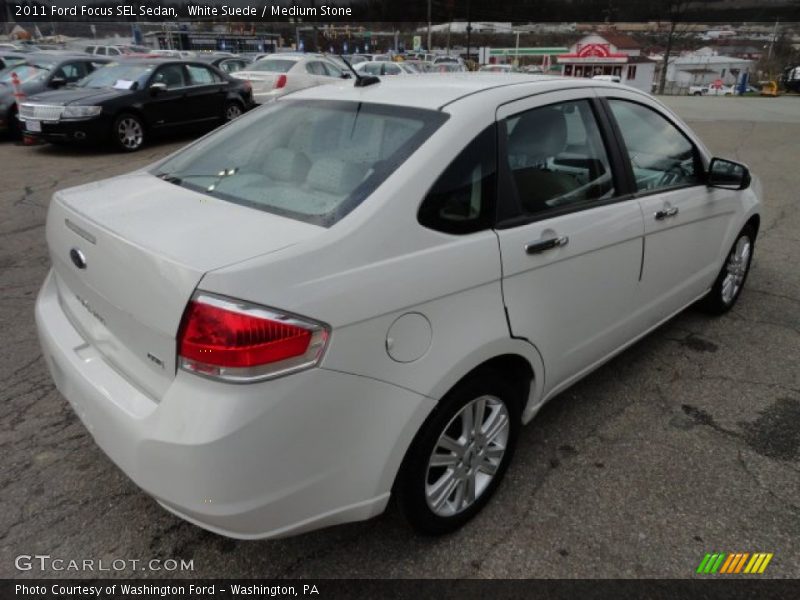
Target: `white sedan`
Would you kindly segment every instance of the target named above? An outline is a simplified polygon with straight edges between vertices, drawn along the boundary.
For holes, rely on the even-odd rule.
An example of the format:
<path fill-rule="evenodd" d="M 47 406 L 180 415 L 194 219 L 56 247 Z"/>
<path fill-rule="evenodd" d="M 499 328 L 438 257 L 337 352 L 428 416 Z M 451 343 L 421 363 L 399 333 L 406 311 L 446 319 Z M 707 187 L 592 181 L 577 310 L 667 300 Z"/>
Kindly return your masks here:
<path fill-rule="evenodd" d="M 259 104 L 263 104 L 287 93 L 314 86 L 335 83 L 339 80 L 351 78 L 351 73 L 335 62 L 323 55 L 313 54 L 294 54 L 287 53 L 268 55 L 249 65 L 246 69 L 230 74 L 236 78 L 248 80 L 252 84 L 254 101 Z"/>
<path fill-rule="evenodd" d="M 359 74 L 380 76 L 413 75 L 420 74 L 420 71 L 414 66 L 403 62 L 387 61 L 365 61 L 355 65 L 355 69 Z"/>
<path fill-rule="evenodd" d="M 211 531 L 238 538 L 277 537 L 379 515 L 393 496 L 416 529 L 439 534 L 460 527 L 486 504 L 509 466 L 520 429 L 550 399 L 694 302 L 719 315 L 733 307 L 745 284 L 760 223 L 759 187 L 744 165 L 714 157 L 682 121 L 650 95 L 603 81 L 474 73 L 427 78 L 395 77 L 359 87 L 350 82 L 304 90 L 245 115 L 147 169 L 54 193 L 45 228 L 52 264 L 36 303 L 36 321 L 44 355 L 55 383 L 100 446 L 126 474 L 168 510 Z"/>

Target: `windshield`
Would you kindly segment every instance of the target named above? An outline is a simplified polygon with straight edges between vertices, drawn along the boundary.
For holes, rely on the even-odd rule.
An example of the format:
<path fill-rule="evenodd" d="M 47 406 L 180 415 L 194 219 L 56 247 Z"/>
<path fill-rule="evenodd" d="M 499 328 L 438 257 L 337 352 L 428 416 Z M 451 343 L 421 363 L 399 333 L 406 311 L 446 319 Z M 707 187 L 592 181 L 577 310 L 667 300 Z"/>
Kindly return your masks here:
<path fill-rule="evenodd" d="M 96 88 L 141 89 L 145 84 L 147 79 L 155 68 L 154 64 L 113 64 L 98 69 L 78 83 L 79 87 Z"/>
<path fill-rule="evenodd" d="M 12 79 L 12 74 L 16 73 L 21 83 L 27 83 L 45 78 L 53 68 L 53 64 L 39 64 L 35 65 L 27 64 L 21 64 L 8 68 L 0 73 L 0 81 L 10 83 Z"/>
<path fill-rule="evenodd" d="M 172 183 L 228 201 L 326 227 L 335 224 L 364 200 L 415 151 L 448 117 L 442 112 L 366 103 L 304 100 L 281 100 L 238 119 L 231 124 L 161 163 L 151 173 Z"/>
<path fill-rule="evenodd" d="M 297 61 L 291 60 L 266 58 L 259 60 L 250 66 L 247 70 L 256 71 L 265 71 L 281 73 L 287 73 L 293 66 L 297 64 Z"/>

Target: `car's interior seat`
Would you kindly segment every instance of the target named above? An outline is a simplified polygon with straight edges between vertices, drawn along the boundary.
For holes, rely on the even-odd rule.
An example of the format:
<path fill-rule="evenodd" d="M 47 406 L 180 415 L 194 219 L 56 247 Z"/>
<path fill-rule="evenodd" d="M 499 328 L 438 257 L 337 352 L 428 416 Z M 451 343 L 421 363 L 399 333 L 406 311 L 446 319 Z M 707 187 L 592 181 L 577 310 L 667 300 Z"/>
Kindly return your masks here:
<path fill-rule="evenodd" d="M 526 212 L 535 213 L 548 208 L 547 201 L 564 195 L 580 187 L 580 183 L 573 177 L 565 173 L 552 170 L 548 167 L 550 161 L 563 152 L 567 144 L 567 128 L 565 116 L 561 111 L 553 108 L 546 107 L 528 112 L 520 117 L 509 136 L 508 149 L 512 170 L 522 207 Z"/>

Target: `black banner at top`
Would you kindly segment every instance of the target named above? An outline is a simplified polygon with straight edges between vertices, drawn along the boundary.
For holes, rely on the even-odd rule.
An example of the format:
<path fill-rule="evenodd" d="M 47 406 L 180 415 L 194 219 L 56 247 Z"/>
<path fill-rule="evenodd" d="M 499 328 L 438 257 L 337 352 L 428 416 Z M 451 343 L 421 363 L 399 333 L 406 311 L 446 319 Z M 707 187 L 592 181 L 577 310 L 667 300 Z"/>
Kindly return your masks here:
<path fill-rule="evenodd" d="M 187 21 L 252 21 L 293 23 L 378 22 L 445 22 L 455 20 L 515 22 L 630 22 L 678 20 L 692 22 L 796 22 L 800 21 L 800 3 L 796 0 L 613 0 L 438 0 L 65 0 L 0 0 L 0 20 L 10 22 L 108 21 Z"/>

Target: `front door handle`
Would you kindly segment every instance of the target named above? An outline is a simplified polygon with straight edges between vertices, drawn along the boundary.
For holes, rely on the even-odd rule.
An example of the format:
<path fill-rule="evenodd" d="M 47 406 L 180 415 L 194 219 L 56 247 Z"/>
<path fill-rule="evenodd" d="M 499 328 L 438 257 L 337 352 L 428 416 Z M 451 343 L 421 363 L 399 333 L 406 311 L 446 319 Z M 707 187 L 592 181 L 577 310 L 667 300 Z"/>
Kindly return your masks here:
<path fill-rule="evenodd" d="M 560 237 L 551 238 L 544 240 L 525 244 L 525 250 L 527 254 L 536 254 L 553 248 L 565 246 L 570 239 L 566 236 L 558 236 Z"/>
<path fill-rule="evenodd" d="M 678 207 L 671 207 L 671 208 L 659 210 L 654 215 L 656 220 L 662 220 L 677 215 L 679 211 Z"/>

